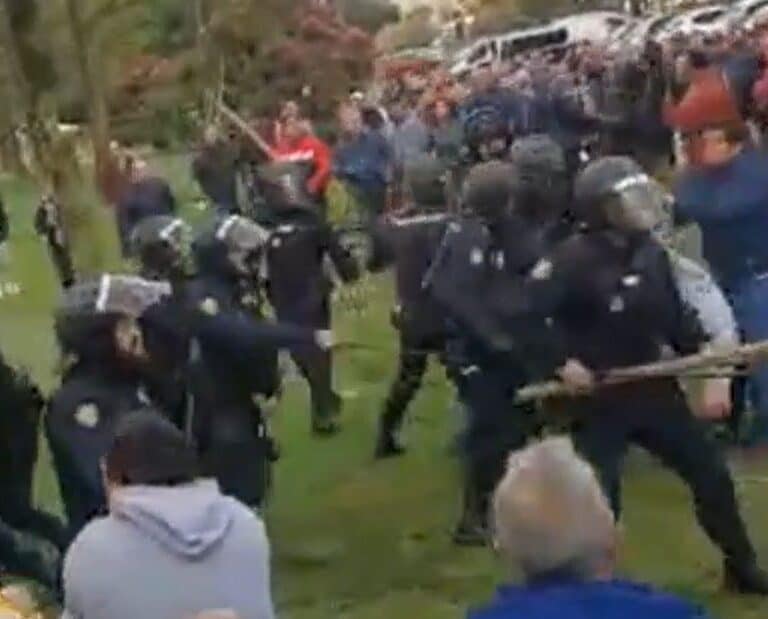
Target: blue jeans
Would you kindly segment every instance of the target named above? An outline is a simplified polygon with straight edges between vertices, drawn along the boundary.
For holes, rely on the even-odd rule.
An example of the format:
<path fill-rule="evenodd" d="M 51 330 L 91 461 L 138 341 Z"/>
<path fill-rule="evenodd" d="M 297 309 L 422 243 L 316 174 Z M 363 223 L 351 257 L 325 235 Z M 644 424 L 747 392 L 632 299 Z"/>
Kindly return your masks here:
<path fill-rule="evenodd" d="M 741 282 L 737 285 L 729 288 L 729 295 L 738 325 L 746 342 L 751 343 L 768 340 L 768 273 L 754 276 Z M 755 414 L 755 419 L 750 437 L 751 442 L 768 442 L 768 362 L 756 366 L 749 379 L 749 395 Z"/>

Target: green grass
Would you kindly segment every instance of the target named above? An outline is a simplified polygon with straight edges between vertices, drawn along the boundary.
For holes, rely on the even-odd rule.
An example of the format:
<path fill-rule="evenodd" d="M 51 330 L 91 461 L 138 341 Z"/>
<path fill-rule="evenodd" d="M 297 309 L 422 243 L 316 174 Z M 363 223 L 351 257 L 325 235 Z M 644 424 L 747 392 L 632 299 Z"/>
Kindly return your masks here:
<path fill-rule="evenodd" d="M 458 421 L 450 411 L 451 393 L 438 368 L 433 370 L 413 409 L 409 432 L 412 448 L 407 457 L 395 462 L 375 463 L 371 456 L 376 417 L 394 368 L 396 337 L 387 324 L 391 290 L 385 278 L 379 282 L 366 316 L 336 314 L 341 335 L 366 342 L 373 350 L 344 353 L 338 358 L 338 386 L 357 395 L 346 404 L 344 434 L 329 441 L 310 438 L 307 396 L 303 383 L 292 384 L 274 424 L 285 454 L 277 468 L 276 493 L 266 515 L 273 545 L 275 593 L 281 616 L 294 619 L 419 617 L 425 619 L 460 617 L 468 605 L 485 600 L 505 574 L 489 551 L 456 549 L 448 537 L 458 511 L 458 464 L 448 451 Z M 716 616 L 732 619 L 755 619 L 768 617 L 768 602 L 727 596 L 719 591 L 719 558 L 695 524 L 691 505 L 682 484 L 644 458 L 633 458 L 626 474 L 626 541 L 622 567 L 625 574 L 691 597 L 707 605 Z M 22 297 L 0 299 L 0 347 L 16 362 L 26 364 L 47 390 L 55 384 L 55 350 L 51 332 L 50 310 L 58 290 L 43 247 L 34 236 L 31 225 L 36 196 L 23 182 L 4 182 L 2 191 L 12 214 L 12 252 L 10 262 L 0 274 L 0 281 L 18 279 L 25 290 Z M 768 472 L 766 465 L 751 465 L 737 472 L 743 508 L 761 554 L 768 561 L 768 493 L 757 477 Z M 60 509 L 48 458 L 42 457 L 35 491 L 40 503 L 53 510 Z M 172 160 L 160 162 L 173 173 L 184 196 L 195 196 L 182 163 Z"/>

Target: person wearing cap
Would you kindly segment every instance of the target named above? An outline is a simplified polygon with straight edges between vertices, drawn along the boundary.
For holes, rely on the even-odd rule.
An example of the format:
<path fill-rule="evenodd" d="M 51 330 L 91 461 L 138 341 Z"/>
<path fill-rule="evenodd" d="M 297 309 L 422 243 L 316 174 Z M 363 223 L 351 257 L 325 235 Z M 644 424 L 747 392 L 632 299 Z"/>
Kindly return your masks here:
<path fill-rule="evenodd" d="M 722 74 L 712 74 L 705 80 L 695 82 L 680 103 L 669 111 L 668 120 L 684 137 L 689 165 L 680 178 L 674 192 L 678 219 L 698 224 L 701 231 L 703 254 L 719 284 L 728 295 L 745 340 L 752 343 L 768 339 L 768 251 L 763 232 L 768 226 L 768 155 L 753 147 L 747 127 L 727 81 Z M 749 437 L 751 445 L 768 445 L 768 366 L 762 364 L 755 369 L 750 378 L 750 392 L 755 415 Z"/>
<path fill-rule="evenodd" d="M 109 506 L 108 514 L 90 523 L 76 538 L 66 556 L 63 577 L 65 593 L 65 619 L 132 619 L 136 617 L 175 618 L 192 617 L 209 609 L 228 609 L 232 615 L 252 619 L 272 619 L 274 615 L 270 577 L 270 548 L 264 524 L 259 517 L 243 504 L 222 494 L 214 480 L 199 478 L 200 468 L 194 448 L 180 431 L 155 410 L 144 409 L 129 413 L 117 425 L 101 462 L 102 478 Z"/>

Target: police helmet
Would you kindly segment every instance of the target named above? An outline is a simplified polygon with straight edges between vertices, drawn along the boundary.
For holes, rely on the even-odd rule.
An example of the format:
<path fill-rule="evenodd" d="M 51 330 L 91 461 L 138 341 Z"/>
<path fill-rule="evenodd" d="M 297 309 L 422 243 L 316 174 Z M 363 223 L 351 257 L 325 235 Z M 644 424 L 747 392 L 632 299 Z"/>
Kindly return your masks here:
<path fill-rule="evenodd" d="M 269 238 L 268 231 L 250 219 L 237 215 L 215 218 L 202 229 L 193 242 L 193 252 L 199 271 L 225 277 L 257 275 L 261 267 L 263 251 Z"/>
<path fill-rule="evenodd" d="M 564 151 L 560 145 L 547 135 L 541 134 L 524 137 L 515 141 L 510 148 L 509 159 L 515 169 L 515 194 L 522 207 L 530 211 L 551 211 L 555 208 L 565 209 L 569 191 L 569 182 L 567 165 Z"/>
<path fill-rule="evenodd" d="M 150 307 L 159 303 L 171 294 L 171 286 L 166 282 L 150 281 L 137 276 L 104 274 L 99 278 L 78 283 L 66 290 L 55 311 L 55 331 L 61 347 L 64 352 L 81 354 L 87 351 L 94 352 L 98 350 L 105 353 L 114 348 L 114 327 L 119 320 L 124 319 L 138 320 Z"/>
<path fill-rule="evenodd" d="M 513 185 L 514 169 L 510 164 L 499 161 L 491 161 L 476 165 L 470 170 L 464 183 L 463 200 L 465 207 L 471 212 L 487 220 L 495 220 L 510 211 L 513 205 Z"/>
<path fill-rule="evenodd" d="M 153 279 L 168 279 L 183 271 L 189 254 L 190 230 L 186 223 L 180 219 L 171 216 L 161 215 L 148 217 L 140 221 L 133 229 L 130 240 L 133 254 L 139 258 L 143 274 Z"/>
<path fill-rule="evenodd" d="M 505 157 L 511 140 L 509 125 L 500 111 L 496 107 L 489 106 L 481 108 L 470 115 L 465 122 L 464 128 L 466 141 L 468 145 L 479 159 L 485 161 L 493 159 L 501 159 Z"/>
<path fill-rule="evenodd" d="M 671 219 L 672 200 L 669 195 L 656 180 L 648 176 L 640 165 L 633 159 L 626 157 L 606 157 L 594 161 L 585 167 L 576 177 L 574 189 L 577 216 L 585 222 L 596 227 L 612 227 L 627 231 L 645 231 L 654 232 Z"/>
<path fill-rule="evenodd" d="M 407 164 L 405 172 L 406 185 L 416 206 L 433 207 L 444 207 L 446 203 L 446 191 L 449 172 L 444 163 L 432 156 L 424 155 Z"/>
<path fill-rule="evenodd" d="M 516 167 L 518 179 L 532 186 L 551 185 L 553 179 L 564 178 L 567 173 L 567 168 L 564 150 L 559 144 L 546 134 L 535 134 L 515 140 L 510 148 L 509 154 L 511 163 Z"/>
<path fill-rule="evenodd" d="M 315 210 L 317 206 L 307 189 L 307 182 L 311 173 L 311 168 L 305 162 L 271 162 L 258 167 L 258 179 L 264 201 L 268 209 L 286 209 Z"/>

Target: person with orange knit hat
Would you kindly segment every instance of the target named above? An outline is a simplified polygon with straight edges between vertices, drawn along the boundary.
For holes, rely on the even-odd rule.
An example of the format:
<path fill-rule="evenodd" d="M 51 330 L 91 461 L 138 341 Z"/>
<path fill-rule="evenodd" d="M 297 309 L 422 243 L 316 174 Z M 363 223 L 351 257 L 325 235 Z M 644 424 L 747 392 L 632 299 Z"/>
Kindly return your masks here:
<path fill-rule="evenodd" d="M 682 134 L 688 163 L 675 189 L 677 214 L 681 221 L 690 221 L 699 225 L 702 234 L 703 254 L 719 284 L 728 295 L 741 330 L 747 342 L 768 340 L 768 244 L 764 241 L 768 226 L 768 155 L 752 145 L 748 128 L 726 77 L 715 69 L 697 76 L 678 105 L 666 110 L 666 121 Z M 750 445 L 768 447 L 768 364 L 756 368 L 750 379 L 752 404 L 756 412 L 747 438 Z"/>

